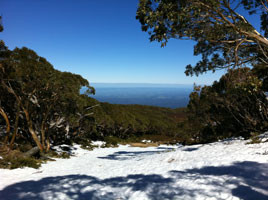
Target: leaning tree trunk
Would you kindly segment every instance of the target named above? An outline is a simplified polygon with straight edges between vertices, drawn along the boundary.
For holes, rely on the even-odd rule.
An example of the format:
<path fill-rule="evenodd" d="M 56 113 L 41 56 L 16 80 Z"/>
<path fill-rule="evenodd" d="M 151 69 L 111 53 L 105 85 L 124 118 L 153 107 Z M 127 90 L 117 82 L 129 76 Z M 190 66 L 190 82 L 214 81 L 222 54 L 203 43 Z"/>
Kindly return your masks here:
<path fill-rule="evenodd" d="M 19 116 L 20 112 L 19 106 L 18 105 L 18 109 L 16 114 L 15 125 L 11 140 L 9 146 L 10 149 L 13 149 L 13 144 L 14 146 L 15 139 L 17 135 L 18 129 Z"/>
<path fill-rule="evenodd" d="M 9 137 L 10 129 L 10 123 L 7 115 L 4 110 L 0 107 L 0 115 L 2 115 L 5 120 L 6 124 L 6 133 L 4 141 L 4 145 L 7 145 Z"/>
<path fill-rule="evenodd" d="M 42 144 L 41 144 L 37 135 L 33 128 L 32 122 L 29 115 L 28 111 L 24 108 L 23 110 L 25 115 L 28 127 L 28 129 L 31 134 L 33 139 L 37 145 L 41 152 L 43 152 L 44 149 L 43 148 Z"/>
<path fill-rule="evenodd" d="M 43 151 L 43 147 L 38 138 L 36 133 L 33 128 L 32 122 L 30 118 L 29 114 L 27 110 L 22 104 L 21 98 L 19 97 L 10 85 L 8 86 L 2 79 L 1 83 L 4 87 L 5 88 L 6 88 L 9 93 L 13 94 L 16 99 L 17 103 L 21 108 L 23 111 L 25 115 L 28 127 L 28 129 L 34 141 L 42 153 Z"/>
<path fill-rule="evenodd" d="M 50 150 L 50 143 L 49 145 L 48 135 L 46 139 L 46 134 L 47 128 L 46 123 L 47 119 L 52 107 L 52 105 L 50 105 L 47 110 L 43 117 L 43 119 L 41 125 L 41 139 L 43 148 L 46 149 L 47 152 L 49 148 Z"/>
<path fill-rule="evenodd" d="M 31 149 L 23 154 L 23 158 L 24 157 L 26 158 L 31 157 L 39 153 L 40 149 L 37 147 L 35 147 Z"/>

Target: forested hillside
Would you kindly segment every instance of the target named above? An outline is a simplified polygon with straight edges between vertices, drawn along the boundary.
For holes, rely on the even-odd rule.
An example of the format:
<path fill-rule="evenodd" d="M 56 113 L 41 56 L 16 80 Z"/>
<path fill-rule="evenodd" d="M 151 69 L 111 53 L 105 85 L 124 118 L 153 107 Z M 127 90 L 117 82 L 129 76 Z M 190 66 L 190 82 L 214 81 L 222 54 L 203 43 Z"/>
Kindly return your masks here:
<path fill-rule="evenodd" d="M 178 124 L 186 119 L 186 109 L 182 108 L 177 109 L 173 109 L 150 106 L 134 105 L 123 105 L 104 103 L 99 103 L 97 107 L 94 108 L 94 116 L 96 127 L 96 135 L 98 139 L 103 139 L 98 136 L 112 136 L 124 139 L 139 137 L 144 137 L 148 139 L 152 138 L 153 134 L 154 136 L 158 135 L 160 137 L 155 137 L 156 139 L 161 140 L 180 140 L 180 130 Z"/>
<path fill-rule="evenodd" d="M 187 108 L 171 109 L 151 106 L 133 105 L 115 105 L 107 103 L 102 103 L 88 96 L 90 94 L 94 94 L 95 91 L 84 78 L 79 75 L 55 70 L 51 64 L 44 58 L 37 55 L 34 51 L 24 47 L 20 49 L 8 50 L 2 41 L 1 46 L 1 104 L 1 148 L 6 150 L 19 149 L 25 151 L 37 146 L 41 153 L 49 152 L 51 146 L 60 144 L 77 142 L 87 146 L 91 140 L 103 140 L 114 144 L 125 141 L 135 141 L 143 139 L 151 139 L 157 141 L 191 143 L 204 143 L 234 136 L 243 136 L 247 138 L 252 134 L 267 130 L 267 100 L 262 88 L 262 83 L 253 70 L 247 68 L 243 69 L 230 71 L 217 82 L 212 85 L 201 88 L 196 86 L 194 91 L 190 96 L 190 101 Z M 84 94 L 79 93 L 82 86 L 87 88 Z M 27 145 L 26 149 L 21 147 Z"/>
<path fill-rule="evenodd" d="M 33 153 L 26 154 L 31 156 L 36 152 L 40 152 L 39 156 L 45 157 L 45 154 L 50 152 L 51 146 L 66 143 L 71 144 L 75 142 L 87 146 L 91 140 L 104 140 L 108 143 L 115 144 L 119 142 L 147 139 L 152 139 L 156 141 L 178 142 L 190 144 L 199 143 L 205 143 L 235 136 L 249 137 L 264 132 L 268 130 L 268 102 L 267 98 L 268 84 L 267 65 L 268 61 L 267 18 L 267 2 L 257 1 L 243 1 L 239 3 L 226 1 L 176 1 L 140 0 L 137 12 L 137 19 L 141 22 L 142 30 L 149 33 L 151 41 L 159 41 L 163 48 L 170 39 L 190 39 L 195 41 L 194 55 L 201 55 L 200 60 L 195 66 L 187 65 L 185 71 L 186 75 L 199 75 L 210 71 L 214 72 L 219 69 L 225 69 L 226 73 L 217 81 L 209 86 L 196 86 L 190 96 L 187 108 L 175 109 L 136 105 L 114 105 L 100 102 L 88 96 L 96 92 L 86 79 L 79 75 L 58 71 L 44 58 L 38 55 L 32 50 L 26 47 L 9 50 L 2 40 L 0 44 L 0 128 L 1 153 L 7 155 L 14 150 L 25 152 L 31 149 L 36 149 Z M 250 15 L 255 14 L 259 11 L 261 34 L 256 30 L 252 24 L 235 10 L 239 7 Z M 85 92 L 81 94 L 81 88 L 85 88 Z M 2 25 L 0 31 L 4 31 Z"/>
<path fill-rule="evenodd" d="M 181 0 L 140 0 L 136 18 L 138 19 L 141 25 L 142 31 L 148 32 L 151 41 L 156 41 L 161 43 L 161 47 L 165 47 L 170 39 L 191 40 L 195 42 L 193 55 L 198 56 L 200 60 L 195 64 L 188 64 L 185 68 L 185 74 L 188 76 L 197 76 L 209 72 L 214 72 L 217 70 L 225 70 L 226 74 L 209 86 L 200 87 L 196 86 L 194 91 L 190 96 L 190 100 L 188 106 L 188 119 L 184 127 L 194 140 L 198 142 L 207 142 L 233 136 L 240 136 L 247 137 L 268 130 L 268 104 L 266 92 L 268 91 L 267 85 L 268 79 L 267 73 L 268 71 L 268 41 L 267 37 L 268 33 L 268 2 L 260 0 L 246 0 L 240 1 L 216 0 L 208 0 L 204 1 L 196 0 L 191 0 L 187 1 Z"/>
<path fill-rule="evenodd" d="M 89 85 L 88 81 L 78 75 L 66 72 L 62 72 L 55 70 L 51 64 L 44 58 L 39 56 L 32 50 L 25 47 L 9 50 L 2 41 L 1 45 L 0 86 L 0 112 L 1 116 L 0 121 L 1 133 L 0 131 L 1 150 L 2 154 L 16 149 L 20 151 L 25 152 L 37 146 L 42 155 L 48 153 L 53 145 L 66 144 L 77 142 L 87 146 L 91 140 L 105 140 L 109 143 L 116 144 L 120 141 L 128 139 L 136 140 L 158 135 L 162 137 L 156 137 L 153 139 L 172 141 L 179 139 L 179 133 L 178 123 L 185 119 L 185 109 L 180 109 L 174 110 L 166 108 L 148 106 L 132 105 L 114 105 L 106 103 L 101 103 L 87 95 L 94 94 L 95 90 Z M 84 94 L 79 93 L 82 86 L 87 88 Z"/>

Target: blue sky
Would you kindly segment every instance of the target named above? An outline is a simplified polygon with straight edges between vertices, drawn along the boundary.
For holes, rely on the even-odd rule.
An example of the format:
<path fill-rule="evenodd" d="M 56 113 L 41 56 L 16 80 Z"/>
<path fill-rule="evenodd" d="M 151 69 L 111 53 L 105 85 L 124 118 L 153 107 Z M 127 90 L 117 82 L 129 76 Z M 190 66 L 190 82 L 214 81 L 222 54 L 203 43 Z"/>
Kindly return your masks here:
<path fill-rule="evenodd" d="M 24 46 L 32 49 L 52 63 L 55 68 L 62 71 L 69 71 L 73 73 L 80 74 L 90 82 L 105 83 L 159 83 L 198 84 L 209 84 L 218 79 L 225 72 L 210 73 L 196 77 L 186 77 L 184 73 L 186 64 L 194 64 L 198 61 L 198 57 L 193 56 L 193 41 L 188 41 L 170 40 L 165 48 L 160 48 L 160 44 L 156 42 L 150 43 L 148 34 L 141 31 L 141 27 L 139 23 L 135 18 L 138 0 L 36 0 L 0 0 L 0 12 L 3 16 L 4 32 L 0 34 L 0 39 L 4 40 L 7 46 L 11 49 Z"/>

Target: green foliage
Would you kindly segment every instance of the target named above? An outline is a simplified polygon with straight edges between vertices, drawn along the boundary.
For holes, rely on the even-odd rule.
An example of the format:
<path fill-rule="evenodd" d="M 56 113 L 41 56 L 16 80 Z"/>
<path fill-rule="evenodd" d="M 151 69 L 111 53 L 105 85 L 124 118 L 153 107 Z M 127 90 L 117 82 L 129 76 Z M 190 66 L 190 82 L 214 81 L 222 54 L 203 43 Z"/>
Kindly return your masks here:
<path fill-rule="evenodd" d="M 246 144 L 254 144 L 261 143 L 262 142 L 260 136 L 259 138 L 259 133 L 257 132 L 251 132 L 250 135 L 250 139 L 251 141 Z"/>
<path fill-rule="evenodd" d="M 0 70 L 0 89 L 2 95 L 0 97 L 1 106 L 7 114 L 11 123 L 11 133 L 17 138 L 22 138 L 31 142 L 39 147 L 41 151 L 48 150 L 49 143 L 57 144 L 69 141 L 68 130 L 78 129 L 80 118 L 76 115 L 86 109 L 80 105 L 81 99 L 83 98 L 80 92 L 81 87 L 87 87 L 87 93 L 94 93 L 94 88 L 90 87 L 88 81 L 78 75 L 66 72 L 62 72 L 55 70 L 51 64 L 46 59 L 39 56 L 33 51 L 24 47 L 20 49 L 16 47 L 12 52 L 5 48 L 0 52 L 1 61 Z M 7 141 L 11 143 L 11 135 L 7 134 Z M 15 122 L 18 115 L 18 123 Z M 2 122 L 0 118 L 0 124 Z"/>
<path fill-rule="evenodd" d="M 104 142 L 106 142 L 105 146 L 103 147 L 116 147 L 119 145 L 117 144 L 121 142 L 119 141 L 123 141 L 119 138 L 114 136 L 108 136 L 104 138 Z"/>
<path fill-rule="evenodd" d="M 170 38 L 181 39 L 190 39 L 196 41 L 194 49 L 194 55 L 201 55 L 201 60 L 194 66 L 190 65 L 186 66 L 186 75 L 196 75 L 201 74 L 207 71 L 214 71 L 218 69 L 240 66 L 247 64 L 253 65 L 257 63 L 267 63 L 268 41 L 265 37 L 267 34 L 267 12 L 266 8 L 268 5 L 268 1 L 255 0 L 231 1 L 221 0 L 140 0 L 136 18 L 140 21 L 143 30 L 149 33 L 151 41 L 157 41 L 162 43 L 164 47 Z M 261 15 L 260 20 L 261 28 L 264 32 L 264 36 L 260 34 L 240 12 L 251 14 L 256 16 Z"/>
<path fill-rule="evenodd" d="M 60 153 L 59 153 L 58 157 L 61 158 L 66 159 L 70 158 L 70 154 L 69 154 L 66 152 L 62 152 Z"/>
<path fill-rule="evenodd" d="M 259 79 L 260 80 L 262 81 L 262 90 L 266 91 L 267 93 L 268 89 L 268 65 L 264 63 L 261 63 L 254 65 L 253 72 Z"/>
<path fill-rule="evenodd" d="M 177 135 L 178 129 L 177 123 L 183 121 L 185 117 L 184 109 L 169 109 L 150 106 L 128 105 L 114 105 L 106 103 L 101 103 L 92 98 L 88 97 L 89 92 L 94 94 L 94 88 L 90 87 L 88 82 L 79 75 L 55 70 L 51 64 L 46 59 L 39 56 L 32 50 L 24 47 L 20 49 L 9 50 L 3 45 L 0 52 L 1 62 L 0 69 L 2 73 L 0 75 L 0 90 L 3 95 L 0 96 L 0 107 L 4 110 L 8 117 L 10 124 L 10 132 L 0 138 L 6 145 L 12 146 L 18 148 L 24 152 L 36 145 L 43 151 L 48 151 L 49 145 L 70 144 L 74 142 L 81 144 L 85 148 L 91 148 L 90 144 L 91 140 L 105 140 L 107 144 L 114 146 L 123 140 L 135 140 L 145 135 L 159 135 L 159 138 L 169 137 L 172 140 Z M 87 87 L 86 94 L 80 94 L 81 87 Z M 0 125 L 4 125 L 5 121 L 0 117 Z M 13 137 L 16 138 L 12 143 Z"/>
<path fill-rule="evenodd" d="M 107 136 L 114 136 L 126 140 L 130 138 L 135 138 L 140 137 L 144 135 L 164 135 L 172 137 L 176 136 L 179 129 L 176 123 L 183 121 L 186 117 L 184 109 L 172 109 L 156 107 L 152 106 L 132 105 L 116 105 L 105 103 L 99 103 L 101 104 L 93 109 L 95 122 L 95 130 L 91 132 L 91 139 L 102 139 Z"/>
<path fill-rule="evenodd" d="M 23 141 L 23 143 L 21 142 L 17 149 L 21 152 L 26 152 L 33 148 L 33 147 L 30 143 L 26 143 L 26 145 Z"/>
<path fill-rule="evenodd" d="M 119 143 L 127 140 L 134 141 L 144 138 L 149 138 L 153 135 L 159 135 L 154 140 L 159 140 L 163 139 L 173 141 L 179 130 L 177 123 L 185 120 L 185 114 L 184 109 L 169 109 L 150 106 L 128 105 L 114 105 L 106 103 L 101 103 L 92 98 L 88 97 L 89 92 L 94 94 L 94 88 L 90 87 L 87 81 L 80 76 L 70 73 L 57 71 L 53 67 L 46 59 L 39 56 L 33 51 L 27 48 L 17 48 L 12 51 L 8 50 L 3 44 L 0 54 L 1 60 L 0 71 L 0 90 L 2 95 L 0 97 L 0 108 L 4 110 L 8 117 L 10 124 L 10 131 L 4 135 L 0 135 L 3 143 L 11 148 L 16 148 L 23 152 L 25 152 L 37 145 L 41 151 L 45 151 L 49 152 L 50 145 L 71 144 L 74 142 L 81 144 L 83 148 L 91 149 L 93 148 L 90 144 L 91 140 L 102 140 L 106 141 L 106 146 L 115 146 Z M 30 166 L 37 167 L 34 160 L 17 157 L 16 159 L 1 161 L 11 163 L 8 167 Z M 64 153 L 53 156 L 64 158 L 68 158 L 69 154 Z M 81 87 L 87 87 L 86 94 L 80 94 Z M 5 125 L 3 118 L 0 118 L 0 126 Z"/>
<path fill-rule="evenodd" d="M 44 155 L 50 157 L 54 158 L 57 158 L 66 159 L 70 158 L 71 154 L 70 156 L 70 153 L 64 151 L 62 152 L 57 152 L 53 150 L 51 150 Z M 53 159 L 49 159 L 47 160 L 54 161 Z"/>
<path fill-rule="evenodd" d="M 3 155 L 3 159 L 0 159 L 0 168 L 4 168 L 11 169 L 27 167 L 35 168 L 36 169 L 40 167 L 41 165 L 40 161 L 37 161 L 39 160 L 33 158 L 29 158 L 23 157 L 21 153 L 17 151 L 13 151 L 6 155 Z"/>
<path fill-rule="evenodd" d="M 268 110 L 268 102 L 264 93 L 261 89 L 262 85 L 260 80 L 253 74 L 251 70 L 247 68 L 235 70 L 229 70 L 229 72 L 221 78 L 219 82 L 214 82 L 213 86 L 206 86 L 202 88 L 197 88 L 190 96 L 190 100 L 188 106 L 188 122 L 192 128 L 190 129 L 192 137 L 195 141 L 202 142 L 208 142 L 234 136 L 242 136 L 246 138 L 250 137 L 250 132 L 257 132 L 259 133 L 268 130 L 267 122 L 268 118 L 267 114 Z"/>
<path fill-rule="evenodd" d="M 268 41 L 265 37 L 268 35 L 267 28 L 267 10 L 268 2 L 260 0 L 227 1 L 220 0 L 140 0 L 136 17 L 140 22 L 142 26 L 142 30 L 149 33 L 151 41 L 157 41 L 162 43 L 161 46 L 164 47 L 170 38 L 180 39 L 190 39 L 196 42 L 194 49 L 194 55 L 200 55 L 201 59 L 195 66 L 189 65 L 186 66 L 186 75 L 198 75 L 208 71 L 213 71 L 225 68 L 230 69 L 227 74 L 222 77 L 219 82 L 214 82 L 213 86 L 195 87 L 195 91 L 190 96 L 190 101 L 188 105 L 188 121 L 178 124 L 183 132 L 179 132 L 185 143 L 208 142 L 232 136 L 240 136 L 249 137 L 250 132 L 260 132 L 266 130 L 268 126 L 267 122 L 268 118 L 267 101 L 264 91 L 268 91 L 268 72 L 267 68 L 268 58 Z M 260 17 L 260 24 L 263 35 L 259 33 L 241 13 L 252 15 L 256 17 Z M 254 67 L 252 71 L 244 67 L 246 66 Z M 242 70 L 235 70 L 240 67 Z"/>
<path fill-rule="evenodd" d="M 10 169 L 14 169 L 18 168 L 29 167 L 34 168 L 36 169 L 40 167 L 41 165 L 38 161 L 32 158 L 28 158 L 18 157 L 19 158 L 9 160 L 10 164 Z"/>

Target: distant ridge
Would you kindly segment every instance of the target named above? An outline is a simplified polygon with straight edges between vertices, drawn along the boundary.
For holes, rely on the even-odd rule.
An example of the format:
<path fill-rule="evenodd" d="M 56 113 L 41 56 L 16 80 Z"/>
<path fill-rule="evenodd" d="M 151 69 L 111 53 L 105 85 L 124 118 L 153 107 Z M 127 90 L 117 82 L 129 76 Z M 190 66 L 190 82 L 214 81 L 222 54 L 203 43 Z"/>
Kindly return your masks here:
<path fill-rule="evenodd" d="M 160 84 L 154 83 L 91 83 L 91 86 L 98 88 L 98 87 L 101 88 L 137 88 L 142 87 L 149 88 L 153 87 L 151 88 L 193 88 L 193 85 L 191 84 L 164 84 L 158 83 Z"/>
<path fill-rule="evenodd" d="M 102 102 L 107 102 L 113 104 L 134 104 L 156 106 L 162 107 L 173 108 L 186 107 L 188 103 L 189 99 L 189 95 L 193 90 L 193 85 L 185 84 L 160 84 L 138 83 L 94 83 L 90 84 L 96 89 L 96 94 L 92 97 Z M 83 92 L 83 89 L 80 91 Z"/>

